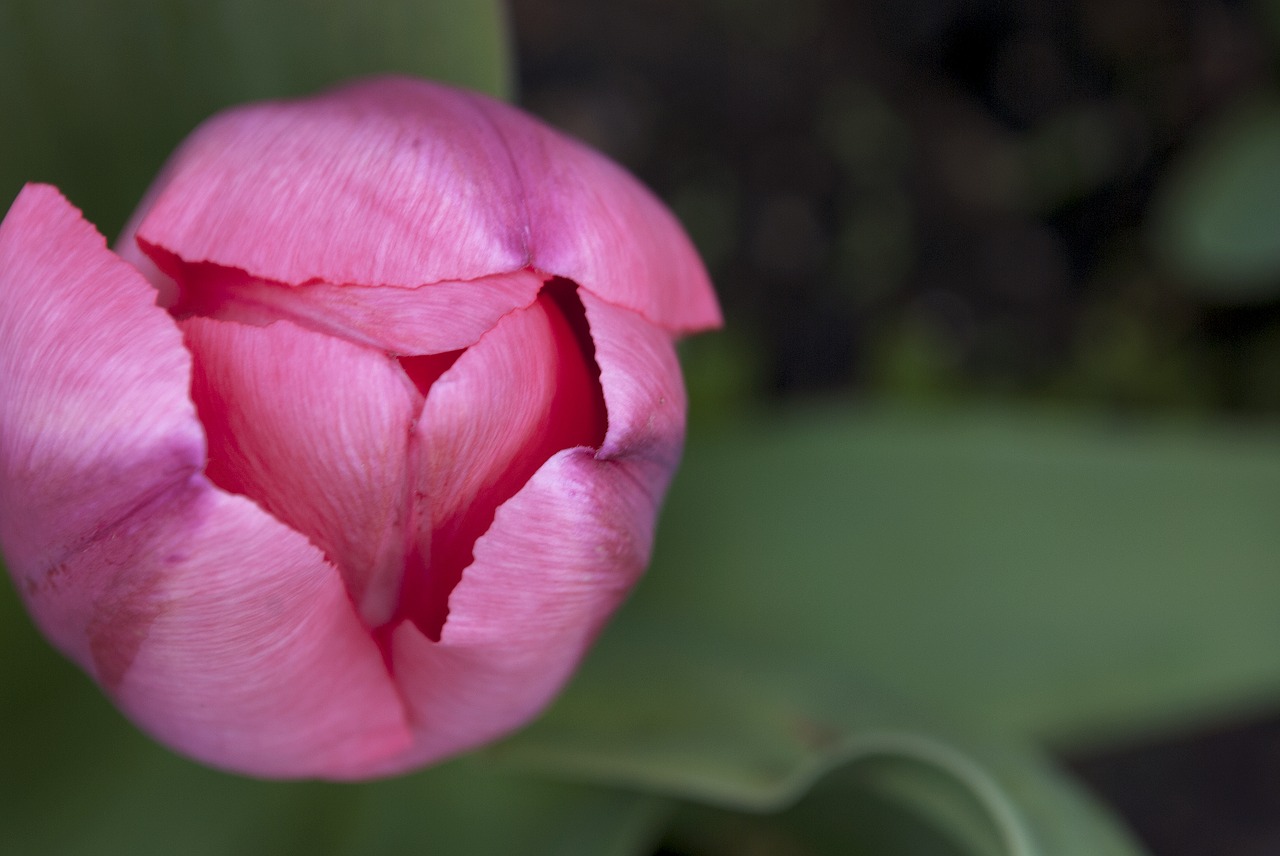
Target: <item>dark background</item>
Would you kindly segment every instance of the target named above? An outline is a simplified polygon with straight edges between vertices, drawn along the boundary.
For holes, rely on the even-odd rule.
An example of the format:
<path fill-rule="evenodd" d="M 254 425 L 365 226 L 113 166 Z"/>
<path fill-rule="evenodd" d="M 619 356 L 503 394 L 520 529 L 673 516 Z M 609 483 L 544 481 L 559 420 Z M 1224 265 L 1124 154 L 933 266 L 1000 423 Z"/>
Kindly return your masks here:
<path fill-rule="evenodd" d="M 1271 424 L 1280 412 L 1280 303 L 1266 293 L 1244 302 L 1221 298 L 1171 263 L 1151 225 L 1172 172 L 1230 111 L 1274 95 L 1278 53 L 1272 6 L 1215 0 L 1094 0 L 1063 2 L 760 0 L 514 0 L 512 7 L 522 105 L 625 163 L 675 208 L 696 240 L 719 287 L 728 331 L 691 344 L 695 419 L 715 420 L 715 410 L 814 397 L 923 401 L 1010 399 L 1194 419 L 1221 416 Z M 1258 856 L 1280 852 L 1280 718 L 1261 717 L 1083 755 L 1061 750 L 1074 772 L 1122 814 L 1157 855 Z"/>
<path fill-rule="evenodd" d="M 1145 233 L 1152 200 L 1171 164 L 1233 104 L 1272 91 L 1277 42 L 1260 9 L 1245 3 L 1142 0 L 955 2 L 700 0 L 629 0 L 602 5 L 576 0 L 515 0 L 513 7 L 522 104 L 627 164 L 677 209 L 704 253 L 719 287 L 731 333 L 756 364 L 752 392 L 783 397 L 816 391 L 900 397 L 1032 396 L 1146 410 L 1221 411 L 1274 415 L 1280 408 L 1280 319 L 1275 302 L 1236 308 L 1201 300 L 1153 254 Z"/>

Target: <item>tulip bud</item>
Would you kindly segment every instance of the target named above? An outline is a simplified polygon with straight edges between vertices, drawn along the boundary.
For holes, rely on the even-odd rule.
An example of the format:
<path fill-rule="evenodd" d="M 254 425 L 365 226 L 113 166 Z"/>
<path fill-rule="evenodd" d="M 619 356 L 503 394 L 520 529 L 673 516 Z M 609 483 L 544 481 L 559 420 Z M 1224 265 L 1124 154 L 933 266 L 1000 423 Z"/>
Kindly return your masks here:
<path fill-rule="evenodd" d="M 548 703 L 647 564 L 658 506 L 681 453 L 686 403 L 672 341 L 721 320 L 705 271 L 675 219 L 628 173 L 507 104 L 411 79 L 376 79 L 301 101 L 255 104 L 215 116 L 186 140 L 154 185 L 113 253 L 95 229 L 52 186 L 26 186 L 0 226 L 0 545 L 18 590 L 39 627 L 140 726 L 174 748 L 216 766 L 264 777 L 365 778 L 408 770 L 490 741 L 524 724 Z"/>

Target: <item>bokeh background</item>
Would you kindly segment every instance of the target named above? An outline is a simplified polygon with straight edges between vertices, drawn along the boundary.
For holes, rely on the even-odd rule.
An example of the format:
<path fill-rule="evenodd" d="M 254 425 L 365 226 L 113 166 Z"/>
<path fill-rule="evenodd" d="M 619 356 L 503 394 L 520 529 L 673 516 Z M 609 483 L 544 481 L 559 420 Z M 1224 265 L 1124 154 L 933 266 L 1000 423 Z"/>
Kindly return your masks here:
<path fill-rule="evenodd" d="M 71 3 L 57 16 L 24 1 L 0 5 L 0 132 L 11 155 L 0 183 L 6 201 L 30 177 L 57 182 L 108 235 L 117 229 L 167 152 L 205 114 L 237 99 L 302 93 L 346 75 L 391 68 L 439 74 L 512 94 L 523 106 L 624 163 L 674 207 L 704 255 L 725 306 L 726 330 L 684 346 L 693 410 L 689 469 L 677 487 L 654 575 L 732 553 L 733 526 L 693 518 L 733 507 L 740 527 L 784 526 L 810 549 L 798 568 L 773 568 L 803 590 L 816 566 L 851 570 L 837 590 L 849 599 L 848 649 L 867 650 L 900 629 L 905 653 L 862 665 L 879 681 L 909 670 L 908 694 L 924 694 L 947 673 L 996 699 L 965 716 L 1028 728 L 1157 855 L 1280 853 L 1280 654 L 1266 649 L 1280 631 L 1280 584 L 1265 586 L 1274 538 L 1280 384 L 1280 5 L 1270 0 L 859 0 L 511 0 L 504 13 L 513 62 L 444 3 L 385 23 L 347 3 L 123 3 Z M 863 519 L 882 499 L 898 516 L 902 539 L 834 535 L 816 507 Z M 1131 518 L 1100 534 L 1081 506 L 1111 491 Z M 1210 507 L 1223 542 L 1181 543 L 1179 526 Z M 926 629 L 956 622 L 959 651 L 954 663 L 926 649 Z M 1116 591 L 1054 581 L 1054 574 L 1109 581 L 1110 563 L 1133 572 Z M 656 841 L 665 854 L 720 853 L 689 834 Z M 1037 676 L 1041 689 L 1021 696 L 980 670 Z M 38 718 L 57 694 L 9 699 L 9 714 Z M 103 753 L 97 782 L 74 791 L 81 800 L 109 790 L 115 755 Z M 995 601 L 1006 623 L 974 628 L 975 603 Z M 80 716 L 113 717 L 92 704 L 88 713 L 61 710 L 50 728 L 75 729 Z M 37 765 L 38 748 L 10 742 L 14 770 Z M 656 581 L 646 604 L 699 592 Z M 442 53 L 423 57 L 416 37 L 425 31 L 461 34 L 432 42 Z M 62 106 L 29 121 L 31 91 Z M 867 488 L 828 479 L 827 469 L 867 476 Z M 286 45 L 262 37 L 282 25 L 304 33 Z M 308 49 L 336 38 L 357 45 L 349 54 Z M 953 565 L 930 562 L 958 545 L 969 551 Z M 710 587 L 686 609 L 694 616 L 718 595 Z M 11 686 L 44 685 L 14 665 Z M 942 531 L 936 554 L 911 542 Z M 899 577 L 912 579 L 911 599 L 891 588 Z M 970 499 L 992 504 L 967 524 Z M 1107 662 L 1116 669 L 1091 683 L 1087 672 Z M 1017 518 L 1022 508 L 1042 508 L 1044 519 Z M 105 132 L 123 114 L 132 130 Z M 857 464 L 832 454 L 856 446 Z M 1029 639 L 1025 663 L 1009 650 Z M 875 624 L 884 603 L 902 608 Z"/>
<path fill-rule="evenodd" d="M 709 408 L 793 402 L 814 396 L 933 403 L 984 400 L 1099 409 L 1119 417 L 1231 418 L 1274 427 L 1280 411 L 1280 270 L 1255 261 L 1258 242 L 1280 243 L 1280 223 L 1254 203 L 1234 172 L 1278 210 L 1280 137 L 1274 130 L 1280 38 L 1280 5 L 1212 0 L 883 0 L 794 2 L 514 0 L 521 97 L 526 106 L 626 163 L 675 206 L 710 265 L 728 316 L 726 333 L 694 345 L 701 420 Z M 1065 752 L 1076 773 L 1123 814 L 1158 854 L 1280 853 L 1280 717 L 1264 710 L 1089 752 Z M 1218 225 L 1207 208 L 1234 202 L 1242 222 Z"/>
<path fill-rule="evenodd" d="M 815 397 L 921 403 L 984 400 L 1099 409 L 1119 417 L 1242 418 L 1273 427 L 1280 412 L 1280 269 L 1253 266 L 1254 234 L 1214 235 L 1213 207 L 1243 169 L 1260 195 L 1279 195 L 1280 134 L 1250 129 L 1276 117 L 1280 4 L 1203 0 L 883 0 L 794 2 L 517 0 L 512 5 L 522 103 L 629 166 L 673 205 L 694 237 L 720 289 L 729 324 L 715 340 L 693 343 L 700 420 L 714 407 L 774 405 Z M 1280 717 L 1264 709 L 1087 751 L 1062 751 L 1076 773 L 1125 816 L 1156 854 L 1268 854 L 1280 852 Z M 1280 245 L 1280 221 L 1232 224 Z M 1220 147 L 1271 149 L 1262 163 L 1242 164 L 1251 154 Z M 1241 193 L 1242 220 L 1268 216 Z"/>
<path fill-rule="evenodd" d="M 1274 4 L 1204 0 L 990 0 L 736 2 L 633 0 L 601 5 L 571 0 L 515 0 L 513 7 L 522 100 L 528 107 L 628 164 L 677 208 L 710 264 L 729 314 L 729 334 L 710 347 L 739 348 L 752 394 L 782 399 L 819 392 L 900 399 L 1012 398 L 1080 403 L 1121 411 L 1274 415 L 1280 407 L 1280 344 L 1273 270 L 1261 272 L 1257 289 L 1207 282 L 1235 274 L 1180 252 L 1189 232 L 1213 225 L 1160 220 L 1193 217 L 1170 200 L 1210 137 L 1274 100 L 1278 34 Z M 1251 179 L 1275 189 L 1264 167 L 1255 163 Z"/>

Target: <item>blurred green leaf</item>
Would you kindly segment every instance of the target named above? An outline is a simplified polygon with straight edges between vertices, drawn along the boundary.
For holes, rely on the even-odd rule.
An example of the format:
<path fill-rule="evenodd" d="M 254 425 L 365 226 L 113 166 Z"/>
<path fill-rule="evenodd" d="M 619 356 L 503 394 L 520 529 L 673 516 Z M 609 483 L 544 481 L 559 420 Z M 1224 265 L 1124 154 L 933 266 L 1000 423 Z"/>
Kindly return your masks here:
<path fill-rule="evenodd" d="M 114 236 L 171 150 L 196 124 L 215 111 L 240 102 L 305 94 L 349 77 L 394 72 L 437 78 L 503 96 L 510 93 L 511 75 L 504 4 L 498 0 L 240 0 L 8 0 L 0 5 L 0 112 L 9 118 L 0 134 L 0 197 L 5 207 L 27 180 L 56 183 L 109 236 Z"/>
<path fill-rule="evenodd" d="M 1280 702 L 1279 572 L 1280 443 L 1270 431 L 1227 427 L 1157 425 L 1052 414 L 809 408 L 693 436 L 664 514 L 652 569 L 610 632 L 626 635 L 631 621 L 718 637 L 752 639 L 781 657 L 823 654 L 903 694 L 1003 731 L 1063 742 L 1102 739 L 1236 710 L 1247 704 Z"/>
<path fill-rule="evenodd" d="M 1280 0 L 1250 0 L 1248 6 L 1251 12 L 1266 28 L 1270 37 L 1271 46 L 1274 50 L 1280 42 Z"/>
<path fill-rule="evenodd" d="M 964 853 L 1126 853 L 1134 846 L 1086 798 L 1018 742 L 1029 737 L 1077 741 L 1170 724 L 1254 700 L 1280 700 L 1280 622 L 1276 621 L 1280 444 L 1267 433 L 1220 427 L 1137 425 L 1054 415 L 808 409 L 694 437 L 670 501 L 651 574 L 605 635 L 573 685 L 545 718 L 495 751 L 514 763 L 741 810 L 774 811 L 800 799 L 783 817 L 752 821 L 721 815 L 725 824 L 767 825 L 802 853 L 837 852 L 835 838 L 879 852 L 931 828 Z M 803 806 L 831 787 L 877 823 L 823 825 Z M 892 803 L 899 821 L 865 807 Z M 972 734 L 1006 734 L 1005 740 L 975 739 Z"/>
<path fill-rule="evenodd" d="M 9 852 L 42 856 L 92 856 L 181 853 L 196 856 L 396 856 L 409 852 L 538 856 L 600 856 L 648 856 L 667 818 L 669 804 L 654 797 L 522 776 L 473 760 L 459 760 L 403 779 L 360 785 L 254 782 L 223 775 L 165 755 L 158 749 L 134 752 L 128 762 L 100 772 L 111 776 L 108 787 L 69 789 L 77 800 L 45 800 L 36 816 L 5 817 L 6 827 L 0 836 Z"/>
<path fill-rule="evenodd" d="M 491 751 L 495 757 L 528 769 L 658 792 L 715 807 L 782 814 L 766 820 L 686 809 L 674 835 L 696 844 L 698 854 L 743 852 L 732 843 L 740 838 L 778 839 L 772 852 L 802 854 L 865 852 L 895 854 L 923 835 L 947 843 L 950 852 L 975 856 L 1123 856 L 1139 853 L 1123 831 L 1029 749 L 1010 741 L 957 740 L 896 702 L 876 685 L 852 679 L 838 664 L 813 656 L 780 658 L 746 640 L 696 634 L 677 636 L 667 625 L 630 620 L 605 638 L 572 688 L 536 725 Z"/>
<path fill-rule="evenodd" d="M 1138 853 L 1136 846 L 1115 833 L 1110 821 L 1098 818 L 1088 803 L 1068 794 L 1054 795 L 1051 787 L 1041 811 L 1052 811 L 1069 832 L 1030 844 L 1013 826 L 1002 839 L 991 825 L 972 822 L 980 821 L 973 795 L 964 791 L 960 782 L 903 759 L 884 757 L 863 760 L 837 769 L 819 781 L 799 803 L 773 815 L 753 815 L 686 803 L 676 813 L 666 839 L 674 851 L 709 856 L 736 856 L 743 853 L 785 854 L 789 856 L 845 856 L 851 852 L 882 856 L 942 856 L 1018 852 L 1072 852 L 1112 856 Z M 1086 811 L 1079 817 L 1072 807 Z"/>
<path fill-rule="evenodd" d="M 734 856 L 745 853 L 785 854 L 789 856 L 846 856 L 851 852 L 895 856 L 966 856 L 962 848 L 900 802 L 879 797 L 855 783 L 845 784 L 840 771 L 825 779 L 800 804 L 774 815 L 753 815 L 691 804 L 683 805 L 675 816 L 665 842 L 672 851 L 703 856 Z M 850 851 L 855 842 L 859 849 Z"/>
<path fill-rule="evenodd" d="M 1280 104 L 1248 104 L 1229 113 L 1206 137 L 1188 151 L 1176 169 L 1166 177 L 1152 215 L 1155 246 L 1166 263 L 1185 280 L 1185 285 L 1213 301 L 1240 302 L 1269 299 L 1280 295 Z"/>

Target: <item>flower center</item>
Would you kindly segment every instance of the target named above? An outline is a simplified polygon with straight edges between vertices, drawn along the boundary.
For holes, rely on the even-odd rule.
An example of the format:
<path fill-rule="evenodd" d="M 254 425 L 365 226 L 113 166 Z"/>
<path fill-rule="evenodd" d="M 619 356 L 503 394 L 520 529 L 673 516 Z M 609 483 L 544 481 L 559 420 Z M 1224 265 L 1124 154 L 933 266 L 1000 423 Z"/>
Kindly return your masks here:
<path fill-rule="evenodd" d="M 192 395 L 208 440 L 207 476 L 222 489 L 248 497 L 311 540 L 337 568 L 363 621 L 382 640 L 402 621 L 412 621 L 428 637 L 439 640 L 447 618 L 449 597 L 474 559 L 476 542 L 492 524 L 502 504 L 515 495 L 550 457 L 567 448 L 601 446 L 606 428 L 605 407 L 587 319 L 573 283 L 557 278 L 546 283 L 531 303 L 506 313 L 467 347 L 435 353 L 396 353 L 341 334 L 340 306 L 327 308 L 323 323 L 307 325 L 307 311 L 271 313 L 299 287 L 271 283 L 273 305 L 229 308 L 221 297 L 250 280 L 243 271 L 206 264 L 174 266 L 165 271 L 179 283 L 175 310 L 193 358 Z M 359 326 L 371 327 L 367 307 L 360 308 Z M 444 313 L 438 325 L 463 323 Z"/>

